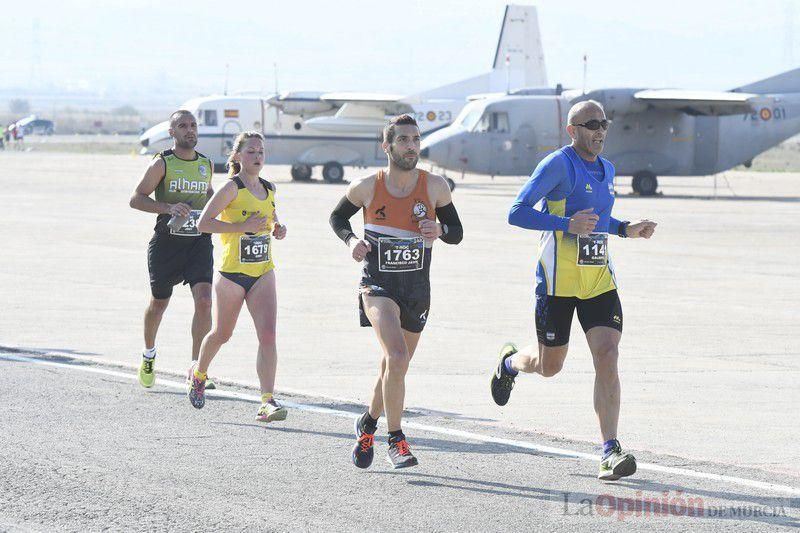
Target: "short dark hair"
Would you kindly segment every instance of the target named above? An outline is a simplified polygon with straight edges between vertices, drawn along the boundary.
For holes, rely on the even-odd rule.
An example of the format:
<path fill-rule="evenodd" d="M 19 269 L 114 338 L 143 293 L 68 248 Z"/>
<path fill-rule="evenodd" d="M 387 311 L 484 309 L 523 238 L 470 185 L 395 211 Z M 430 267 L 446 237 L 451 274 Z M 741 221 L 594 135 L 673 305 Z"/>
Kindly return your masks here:
<path fill-rule="evenodd" d="M 171 128 L 174 128 L 177 123 L 183 116 L 188 115 L 195 117 L 191 111 L 184 109 L 179 109 L 170 115 L 169 123 Z"/>
<path fill-rule="evenodd" d="M 395 134 L 395 126 L 400 125 L 412 125 L 418 127 L 416 120 L 410 114 L 402 114 L 391 119 L 383 129 L 383 138 L 384 142 L 391 144 L 393 141 Z"/>

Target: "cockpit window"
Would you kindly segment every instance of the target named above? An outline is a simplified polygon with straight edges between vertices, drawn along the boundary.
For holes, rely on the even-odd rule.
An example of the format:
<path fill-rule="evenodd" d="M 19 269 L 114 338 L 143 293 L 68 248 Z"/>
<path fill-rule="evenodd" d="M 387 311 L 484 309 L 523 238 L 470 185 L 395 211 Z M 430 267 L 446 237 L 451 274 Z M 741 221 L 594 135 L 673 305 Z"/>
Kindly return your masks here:
<path fill-rule="evenodd" d="M 509 132 L 509 123 L 508 114 L 505 112 L 488 112 L 483 114 L 474 131 L 479 132 L 486 132 L 505 133 Z"/>
<path fill-rule="evenodd" d="M 471 131 L 479 119 L 482 112 L 478 109 L 475 109 L 465 114 L 459 124 L 467 130 Z"/>

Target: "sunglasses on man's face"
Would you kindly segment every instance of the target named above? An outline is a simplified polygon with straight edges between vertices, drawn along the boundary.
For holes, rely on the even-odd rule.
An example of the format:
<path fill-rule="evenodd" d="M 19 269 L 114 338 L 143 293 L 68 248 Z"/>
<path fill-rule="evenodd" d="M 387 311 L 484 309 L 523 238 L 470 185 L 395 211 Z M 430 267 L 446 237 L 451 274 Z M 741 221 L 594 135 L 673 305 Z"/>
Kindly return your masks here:
<path fill-rule="evenodd" d="M 606 119 L 601 120 L 593 119 L 581 124 L 574 124 L 574 126 L 584 127 L 589 130 L 595 131 L 601 128 L 605 131 L 609 128 L 613 121 Z"/>

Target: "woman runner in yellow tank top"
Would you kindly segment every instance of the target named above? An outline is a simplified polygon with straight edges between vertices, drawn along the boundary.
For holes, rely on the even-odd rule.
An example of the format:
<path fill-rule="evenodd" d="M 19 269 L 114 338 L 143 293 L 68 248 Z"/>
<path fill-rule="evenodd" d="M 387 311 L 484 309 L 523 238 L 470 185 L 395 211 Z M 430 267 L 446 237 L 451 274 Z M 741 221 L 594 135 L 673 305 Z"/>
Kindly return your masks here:
<path fill-rule="evenodd" d="M 189 400 L 195 408 L 203 408 L 206 374 L 211 362 L 223 344 L 231 337 L 243 304 L 246 303 L 254 322 L 258 338 L 257 369 L 262 395 L 262 404 L 257 414 L 256 420 L 267 422 L 286 419 L 287 411 L 273 397 L 277 361 L 276 342 L 276 284 L 271 246 L 273 237 L 278 240 L 285 238 L 287 228 L 279 223 L 275 209 L 275 185 L 259 177 L 265 158 L 265 145 L 263 136 L 256 132 L 243 132 L 236 139 L 228 163 L 231 179 L 213 196 L 200 215 L 198 226 L 202 232 L 220 234 L 223 247 L 222 266 L 213 283 L 216 296 L 214 301 L 215 323 L 202 342 L 199 359 L 190 371 Z"/>

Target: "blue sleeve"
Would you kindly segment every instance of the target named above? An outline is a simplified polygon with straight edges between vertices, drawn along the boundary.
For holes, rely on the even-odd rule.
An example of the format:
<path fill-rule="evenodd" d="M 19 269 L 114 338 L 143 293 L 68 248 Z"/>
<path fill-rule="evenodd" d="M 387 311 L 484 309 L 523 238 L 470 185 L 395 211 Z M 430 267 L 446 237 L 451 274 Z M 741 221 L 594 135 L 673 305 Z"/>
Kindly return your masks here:
<path fill-rule="evenodd" d="M 621 221 L 613 217 L 609 217 L 609 227 L 608 232 L 609 234 L 618 235 L 619 233 L 619 226 L 621 222 Z"/>
<path fill-rule="evenodd" d="M 567 231 L 569 226 L 569 218 L 550 214 L 537 209 L 533 207 L 542 199 L 559 200 L 564 198 L 571 192 L 573 185 L 566 161 L 560 156 L 548 158 L 538 165 L 531 177 L 522 188 L 510 210 L 508 218 L 509 224 L 528 229 L 544 231 Z"/>

